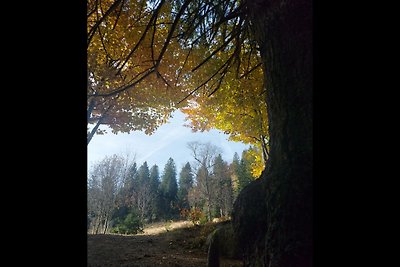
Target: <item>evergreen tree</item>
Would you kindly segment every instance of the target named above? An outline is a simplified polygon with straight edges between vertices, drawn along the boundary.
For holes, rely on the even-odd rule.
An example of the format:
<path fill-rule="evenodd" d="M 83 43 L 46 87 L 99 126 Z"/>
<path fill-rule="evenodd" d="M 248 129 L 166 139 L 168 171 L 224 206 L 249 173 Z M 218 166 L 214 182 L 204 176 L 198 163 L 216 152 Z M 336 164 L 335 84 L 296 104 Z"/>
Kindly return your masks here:
<path fill-rule="evenodd" d="M 160 212 L 160 194 L 159 190 L 160 182 L 159 169 L 157 165 L 153 165 L 150 170 L 150 191 L 152 200 L 151 203 L 151 220 L 154 221 L 158 219 Z"/>
<path fill-rule="evenodd" d="M 196 206 L 200 207 L 206 215 L 208 221 L 211 221 L 213 214 L 213 206 L 214 200 L 213 187 L 211 175 L 211 171 L 213 171 L 205 167 L 205 165 L 200 165 L 200 166 L 197 171 L 196 176 L 196 190 L 198 193 L 198 197 L 197 201 Z"/>
<path fill-rule="evenodd" d="M 146 161 L 139 167 L 137 177 L 137 183 L 142 184 L 148 184 L 150 180 L 150 173 L 147 162 Z"/>
<path fill-rule="evenodd" d="M 162 205 L 163 203 L 164 217 L 165 219 L 169 219 L 175 217 L 178 213 L 176 208 L 177 200 L 177 193 L 178 189 L 176 175 L 176 167 L 173 159 L 170 157 L 164 168 L 161 180 L 160 189 L 163 198 Z"/>
<path fill-rule="evenodd" d="M 241 160 L 240 161 L 238 173 L 238 190 L 239 192 L 253 180 L 255 180 L 254 179 L 251 173 L 251 163 L 245 156 L 245 151 L 243 151 Z"/>
<path fill-rule="evenodd" d="M 137 174 L 137 165 L 135 161 L 129 168 L 128 174 L 128 178 L 130 179 L 126 180 L 132 182 L 135 178 Z"/>
<path fill-rule="evenodd" d="M 124 182 L 123 189 L 123 194 L 125 198 L 125 201 L 124 201 L 128 206 L 132 206 L 132 197 L 134 188 L 134 184 L 136 179 L 137 173 L 137 165 L 135 161 L 129 168 L 126 178 Z"/>
<path fill-rule="evenodd" d="M 193 185 L 193 175 L 191 167 L 189 162 L 188 161 L 182 169 L 179 176 L 179 183 L 178 196 L 179 204 L 180 208 L 184 208 L 189 209 L 190 207 L 188 199 L 188 194 Z"/>
<path fill-rule="evenodd" d="M 150 180 L 151 188 L 156 190 L 153 191 L 159 190 L 158 189 L 160 183 L 159 170 L 159 169 L 157 165 L 153 165 L 150 170 Z"/>
<path fill-rule="evenodd" d="M 239 193 L 239 182 L 240 164 L 240 160 L 239 156 L 237 152 L 235 152 L 233 158 L 232 162 L 229 167 L 231 176 L 231 180 L 233 192 L 233 197 L 235 200 Z"/>

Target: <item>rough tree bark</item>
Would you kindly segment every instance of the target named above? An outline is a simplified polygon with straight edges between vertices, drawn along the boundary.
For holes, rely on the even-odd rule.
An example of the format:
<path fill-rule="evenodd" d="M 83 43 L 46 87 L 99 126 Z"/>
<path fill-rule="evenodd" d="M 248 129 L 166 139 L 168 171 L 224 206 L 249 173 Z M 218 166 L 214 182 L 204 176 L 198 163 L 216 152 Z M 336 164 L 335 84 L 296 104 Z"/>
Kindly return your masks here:
<path fill-rule="evenodd" d="M 244 258 L 245 266 L 292 267 L 312 267 L 313 248 L 312 235 L 312 192 L 312 85 L 312 0 L 306 0 L 254 0 L 247 2 L 247 12 L 259 45 L 264 69 L 269 121 L 270 148 L 267 166 L 261 177 L 242 190 L 235 203 L 233 218 L 233 226 L 239 239 Z"/>

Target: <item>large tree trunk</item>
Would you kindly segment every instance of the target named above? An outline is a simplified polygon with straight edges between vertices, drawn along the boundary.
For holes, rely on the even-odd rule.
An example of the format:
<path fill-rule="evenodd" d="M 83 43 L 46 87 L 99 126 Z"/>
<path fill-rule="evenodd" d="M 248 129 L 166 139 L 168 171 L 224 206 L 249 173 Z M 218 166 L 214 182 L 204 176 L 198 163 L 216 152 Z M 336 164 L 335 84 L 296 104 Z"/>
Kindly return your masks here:
<path fill-rule="evenodd" d="M 246 266 L 291 267 L 307 267 L 312 266 L 313 249 L 312 236 L 313 225 L 312 196 L 312 72 L 312 0 L 273 1 L 269 0 L 248 0 L 247 11 L 259 45 L 264 68 L 267 97 L 270 143 L 269 158 L 266 169 L 260 178 L 242 190 L 235 203 L 233 218 L 233 225 L 240 241 Z"/>

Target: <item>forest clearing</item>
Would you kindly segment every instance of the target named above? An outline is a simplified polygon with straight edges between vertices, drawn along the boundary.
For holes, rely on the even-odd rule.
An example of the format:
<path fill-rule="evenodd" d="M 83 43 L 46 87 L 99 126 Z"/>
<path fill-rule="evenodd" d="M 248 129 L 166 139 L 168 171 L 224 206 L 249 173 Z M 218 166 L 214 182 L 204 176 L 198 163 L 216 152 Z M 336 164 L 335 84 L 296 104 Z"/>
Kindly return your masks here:
<path fill-rule="evenodd" d="M 91 267 L 99 266 L 152 267 L 156 266 L 193 267 L 207 266 L 207 249 L 208 247 L 207 236 L 216 229 L 218 223 L 208 223 L 204 225 L 195 225 L 188 221 L 175 221 L 177 222 L 157 223 L 144 228 L 144 232 L 136 235 L 104 234 L 100 234 L 94 235 L 88 234 L 88 266 Z M 229 267 L 242 266 L 241 260 L 227 259 L 221 259 L 221 266 Z"/>
<path fill-rule="evenodd" d="M 114 134 L 138 131 L 151 135 L 169 120 L 177 109 L 185 115 L 186 124 L 194 133 L 216 129 L 229 136 L 230 140 L 251 145 L 251 149 L 243 151 L 241 159 L 236 152 L 232 159 L 223 159 L 221 150 L 211 142 L 189 141 L 186 148 L 190 150 L 187 164 L 177 166 L 173 158 L 183 151 L 173 148 L 163 169 L 148 162 L 146 157 L 136 159 L 121 155 L 111 155 L 92 165 L 87 174 L 87 202 L 88 266 L 210 266 L 314 267 L 314 179 L 313 120 L 315 113 L 313 105 L 314 71 L 314 29 L 313 25 L 314 9 L 313 1 L 229 0 L 204 1 L 182 0 L 127 1 L 123 0 L 88 0 L 87 5 L 87 72 L 87 146 L 93 137 L 107 133 L 106 126 Z M 217 259 L 219 249 L 232 249 L 232 255 L 240 255 L 244 263 L 207 264 L 207 237 L 213 232 L 210 244 L 212 259 Z M 154 234 L 139 234 L 149 222 L 168 222 L 185 218 L 200 225 L 173 229 L 173 223 L 164 224 L 165 232 L 153 227 Z M 147 155 L 158 154 L 172 132 L 161 137 L 162 144 Z M 219 228 L 213 218 L 231 218 L 229 223 L 223 222 Z M 318 91 L 326 91 L 324 84 L 319 84 Z"/>

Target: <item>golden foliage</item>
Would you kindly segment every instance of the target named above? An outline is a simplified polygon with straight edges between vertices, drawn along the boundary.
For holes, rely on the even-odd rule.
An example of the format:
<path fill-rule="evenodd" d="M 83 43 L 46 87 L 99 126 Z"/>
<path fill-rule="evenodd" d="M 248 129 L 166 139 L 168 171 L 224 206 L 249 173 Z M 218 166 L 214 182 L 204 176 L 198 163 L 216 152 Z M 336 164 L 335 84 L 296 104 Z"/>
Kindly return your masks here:
<path fill-rule="evenodd" d="M 88 35 L 87 58 L 88 80 L 87 92 L 88 96 L 88 124 L 102 123 L 110 126 L 114 133 L 143 130 L 148 134 L 153 133 L 159 125 L 166 122 L 173 111 L 180 107 L 194 131 L 203 131 L 215 128 L 229 134 L 231 140 L 257 145 L 264 145 L 263 140 L 268 139 L 267 114 L 264 93 L 263 76 L 259 54 L 248 32 L 240 30 L 246 24 L 236 15 L 227 20 L 229 10 L 233 15 L 239 6 L 240 1 L 230 1 L 223 7 L 200 1 L 153 1 L 135 0 L 131 1 L 113 0 L 87 0 L 87 31 Z M 204 12 L 202 16 L 197 15 L 200 11 Z"/>

